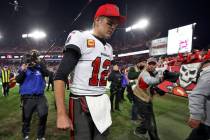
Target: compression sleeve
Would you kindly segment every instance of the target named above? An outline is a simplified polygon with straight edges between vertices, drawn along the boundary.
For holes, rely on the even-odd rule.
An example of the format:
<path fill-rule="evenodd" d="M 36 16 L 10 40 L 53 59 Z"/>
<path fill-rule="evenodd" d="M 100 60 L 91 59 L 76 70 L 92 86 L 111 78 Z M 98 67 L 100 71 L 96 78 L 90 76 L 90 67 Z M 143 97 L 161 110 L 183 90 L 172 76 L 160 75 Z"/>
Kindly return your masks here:
<path fill-rule="evenodd" d="M 62 59 L 58 69 L 55 75 L 54 80 L 61 80 L 65 81 L 65 80 L 68 76 L 73 70 L 78 62 L 80 57 L 81 57 L 81 53 L 78 51 L 75 50 L 77 49 L 69 49 L 71 48 L 67 49 L 64 52 L 64 54 L 63 59 Z M 74 48 L 76 47 L 75 45 Z"/>

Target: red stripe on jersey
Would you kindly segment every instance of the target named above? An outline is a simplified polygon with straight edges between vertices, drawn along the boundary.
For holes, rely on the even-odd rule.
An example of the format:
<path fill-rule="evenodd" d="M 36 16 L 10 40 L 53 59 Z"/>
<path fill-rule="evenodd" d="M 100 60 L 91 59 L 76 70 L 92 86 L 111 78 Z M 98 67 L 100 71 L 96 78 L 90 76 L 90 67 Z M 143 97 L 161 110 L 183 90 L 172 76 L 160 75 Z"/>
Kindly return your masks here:
<path fill-rule="evenodd" d="M 83 112 L 88 112 L 88 108 L 85 97 L 81 97 L 80 100 L 81 105 Z"/>
<path fill-rule="evenodd" d="M 143 79 L 144 78 L 140 78 L 139 82 L 138 83 L 139 88 L 144 89 L 142 90 L 146 90 L 149 86 Z"/>
<path fill-rule="evenodd" d="M 69 112 L 70 120 L 72 121 L 73 127 L 74 129 L 74 101 L 71 97 L 69 100 Z M 74 131 L 70 129 L 70 140 L 74 140 Z"/>

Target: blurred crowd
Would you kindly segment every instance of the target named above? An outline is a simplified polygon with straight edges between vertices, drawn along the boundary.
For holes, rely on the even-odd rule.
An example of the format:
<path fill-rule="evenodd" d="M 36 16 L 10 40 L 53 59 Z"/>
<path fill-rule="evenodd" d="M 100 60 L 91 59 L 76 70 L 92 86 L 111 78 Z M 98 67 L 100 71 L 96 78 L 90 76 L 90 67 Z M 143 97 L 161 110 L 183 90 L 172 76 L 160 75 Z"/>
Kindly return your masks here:
<path fill-rule="evenodd" d="M 143 56 L 141 55 L 116 58 L 114 64 L 111 68 L 108 75 L 108 80 L 110 84 L 109 88 L 110 90 L 111 112 L 121 111 L 121 105 L 127 98 L 132 105 L 131 110 L 131 122 L 136 124 L 139 126 L 134 130 L 134 134 L 140 137 L 147 138 L 147 134 L 151 138 L 159 140 L 159 138 L 156 126 L 155 115 L 153 111 L 152 99 L 154 95 L 158 94 L 162 96 L 164 93 L 158 90 L 156 87 L 157 84 L 163 81 L 163 75 L 157 72 L 157 69 L 164 68 L 164 70 L 171 66 L 180 66 L 184 64 L 203 62 L 210 59 L 210 50 L 206 51 L 200 50 L 194 50 L 189 53 L 180 53 L 175 56 L 161 56 L 156 58 L 145 55 Z M 5 61 L 0 61 L 1 69 L 1 74 L 2 84 L 4 87 L 3 95 L 8 97 L 9 91 L 10 81 L 14 76 L 18 75 L 18 70 L 20 67 L 20 62 L 7 60 Z M 45 64 L 48 71 L 47 85 L 46 90 L 50 90 L 54 91 L 53 77 L 59 65 L 60 61 L 45 61 Z M 69 76 L 65 83 L 66 85 L 66 89 L 69 90 L 71 82 L 71 77 Z M 6 80 L 2 73 L 7 71 L 8 76 Z M 127 94 L 125 96 L 125 90 Z"/>

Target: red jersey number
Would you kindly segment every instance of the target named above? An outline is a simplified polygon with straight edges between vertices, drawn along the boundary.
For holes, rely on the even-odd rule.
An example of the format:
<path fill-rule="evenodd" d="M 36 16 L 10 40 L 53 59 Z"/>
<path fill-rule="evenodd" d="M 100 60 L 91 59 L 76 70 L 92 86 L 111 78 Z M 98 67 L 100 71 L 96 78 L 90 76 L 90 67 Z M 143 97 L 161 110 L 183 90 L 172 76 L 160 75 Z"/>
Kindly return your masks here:
<path fill-rule="evenodd" d="M 106 86 L 107 81 L 108 69 L 111 64 L 111 61 L 109 60 L 105 60 L 102 65 L 103 70 L 104 69 L 100 74 L 100 81 L 98 77 L 99 75 L 101 62 L 101 58 L 99 57 L 97 57 L 92 63 L 93 70 L 92 71 L 92 76 L 89 80 L 89 85 L 92 86 Z"/>

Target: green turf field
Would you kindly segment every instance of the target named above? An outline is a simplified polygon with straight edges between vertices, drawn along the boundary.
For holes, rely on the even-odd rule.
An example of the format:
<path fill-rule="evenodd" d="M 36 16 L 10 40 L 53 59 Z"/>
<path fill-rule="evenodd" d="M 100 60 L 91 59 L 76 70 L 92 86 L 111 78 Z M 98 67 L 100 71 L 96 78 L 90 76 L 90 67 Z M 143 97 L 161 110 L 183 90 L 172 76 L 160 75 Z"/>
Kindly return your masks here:
<path fill-rule="evenodd" d="M 154 97 L 154 107 L 158 129 L 161 140 L 184 140 L 190 132 L 190 128 L 186 125 L 186 121 L 188 117 L 188 103 L 186 98 L 184 98 L 168 95 L 161 97 Z M 21 108 L 19 107 L 20 103 L 20 99 L 18 93 L 18 89 L 16 88 L 10 91 L 9 97 L 4 97 L 0 93 L 0 140 L 21 140 Z M 141 139 L 133 135 L 133 131 L 137 125 L 132 124 L 130 120 L 130 115 L 131 105 L 128 101 L 124 101 L 120 106 L 121 111 L 119 112 L 115 111 L 112 115 L 113 119 L 113 124 L 110 130 L 110 134 L 108 140 L 141 140 Z M 49 108 L 49 112 L 47 125 L 46 138 L 48 140 L 69 140 L 69 132 L 60 131 L 55 128 L 56 113 L 54 107 L 54 98 L 52 92 L 46 92 L 48 100 Z M 34 115 L 31 123 L 31 140 L 35 140 L 37 124 L 38 123 L 36 114 Z"/>

